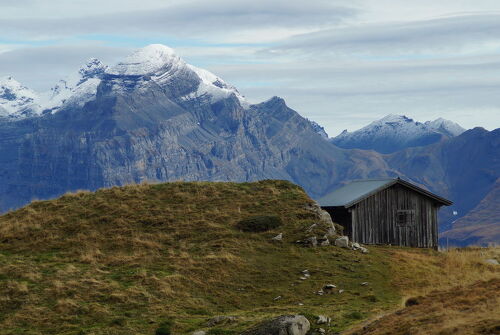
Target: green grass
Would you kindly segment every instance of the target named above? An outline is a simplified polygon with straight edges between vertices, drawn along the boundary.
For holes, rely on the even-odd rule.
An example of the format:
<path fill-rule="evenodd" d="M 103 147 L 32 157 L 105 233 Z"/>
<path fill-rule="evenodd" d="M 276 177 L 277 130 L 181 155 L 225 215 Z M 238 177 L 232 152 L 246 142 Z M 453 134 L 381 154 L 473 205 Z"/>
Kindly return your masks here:
<path fill-rule="evenodd" d="M 411 273 L 439 268 L 437 253 L 385 247 L 371 247 L 369 255 L 334 247 L 305 248 L 293 242 L 304 237 L 306 229 L 319 219 L 303 207 L 312 201 L 300 187 L 284 181 L 263 181 L 254 183 L 187 183 L 181 182 L 151 185 L 139 185 L 66 195 L 56 200 L 35 202 L 28 206 L 0 217 L 0 334 L 154 334 L 164 320 L 173 320 L 172 334 L 183 334 L 200 329 L 207 329 L 207 319 L 219 315 L 237 316 L 237 322 L 213 326 L 211 334 L 234 334 L 270 317 L 291 313 L 301 313 L 312 318 L 321 314 L 333 318 L 328 331 L 340 331 L 365 318 L 398 305 L 402 297 L 404 284 L 412 282 Z M 260 233 L 243 232 L 236 228 L 239 221 L 259 215 L 280 217 L 282 226 Z M 319 296 L 315 293 L 329 282 L 346 291 Z M 409 254 L 429 262 L 425 270 L 406 262 Z M 284 243 L 272 243 L 271 237 L 283 232 Z M 300 281 L 301 270 L 310 270 L 311 278 Z"/>

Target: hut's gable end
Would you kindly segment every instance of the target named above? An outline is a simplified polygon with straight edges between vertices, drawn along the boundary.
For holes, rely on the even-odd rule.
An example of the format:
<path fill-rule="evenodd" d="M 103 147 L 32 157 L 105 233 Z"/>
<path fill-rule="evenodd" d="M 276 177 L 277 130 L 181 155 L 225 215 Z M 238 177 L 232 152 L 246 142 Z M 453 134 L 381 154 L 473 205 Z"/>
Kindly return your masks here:
<path fill-rule="evenodd" d="M 387 188 L 379 191 L 353 205 L 349 208 L 352 217 L 351 236 L 353 241 L 369 244 L 389 244 L 416 247 L 437 247 L 437 211 L 440 205 L 433 199 L 400 184 L 395 184 Z"/>

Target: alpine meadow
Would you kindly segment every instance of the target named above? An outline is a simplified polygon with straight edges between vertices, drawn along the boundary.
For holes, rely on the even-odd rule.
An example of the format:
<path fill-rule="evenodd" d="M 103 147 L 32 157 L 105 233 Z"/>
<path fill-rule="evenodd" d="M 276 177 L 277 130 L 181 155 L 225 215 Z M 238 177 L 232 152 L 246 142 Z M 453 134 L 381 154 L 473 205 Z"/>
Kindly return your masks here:
<path fill-rule="evenodd" d="M 432 335 L 500 335 L 500 55 L 500 2 L 481 0 L 473 2 L 368 0 L 256 1 L 203 0 L 80 1 L 0 1 L 0 335 L 34 334 L 97 335 L 127 334 L 176 335 Z"/>

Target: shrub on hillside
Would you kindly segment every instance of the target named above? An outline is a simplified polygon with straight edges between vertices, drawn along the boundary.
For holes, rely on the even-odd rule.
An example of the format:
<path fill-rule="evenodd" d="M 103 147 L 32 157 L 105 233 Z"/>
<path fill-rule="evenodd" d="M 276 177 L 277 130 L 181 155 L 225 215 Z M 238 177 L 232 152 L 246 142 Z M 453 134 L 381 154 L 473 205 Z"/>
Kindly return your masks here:
<path fill-rule="evenodd" d="M 237 228 L 243 231 L 248 232 L 263 232 L 274 229 L 282 225 L 281 219 L 277 216 L 265 215 L 261 215 L 259 216 L 255 216 L 247 218 L 242 220 L 237 223 Z"/>
<path fill-rule="evenodd" d="M 167 321 L 162 322 L 156 330 L 155 333 L 155 335 L 171 335 L 171 329 L 173 325 L 173 323 L 171 320 L 167 320 Z"/>

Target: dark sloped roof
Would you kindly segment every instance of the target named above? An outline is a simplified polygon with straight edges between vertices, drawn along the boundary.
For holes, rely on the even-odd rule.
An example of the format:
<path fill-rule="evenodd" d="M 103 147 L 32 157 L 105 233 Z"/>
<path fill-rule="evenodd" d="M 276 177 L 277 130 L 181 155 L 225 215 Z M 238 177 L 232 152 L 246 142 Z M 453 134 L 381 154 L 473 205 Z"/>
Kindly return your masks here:
<path fill-rule="evenodd" d="M 354 181 L 326 195 L 318 200 L 319 206 L 328 207 L 343 206 L 347 208 L 359 202 L 381 190 L 385 189 L 397 183 L 407 187 L 417 192 L 429 197 L 442 204 L 448 206 L 452 204 L 452 202 L 436 195 L 428 191 L 413 184 L 398 178 L 392 178 L 390 179 L 378 179 L 360 180 Z"/>

